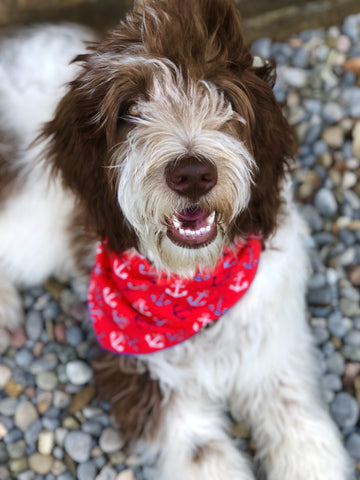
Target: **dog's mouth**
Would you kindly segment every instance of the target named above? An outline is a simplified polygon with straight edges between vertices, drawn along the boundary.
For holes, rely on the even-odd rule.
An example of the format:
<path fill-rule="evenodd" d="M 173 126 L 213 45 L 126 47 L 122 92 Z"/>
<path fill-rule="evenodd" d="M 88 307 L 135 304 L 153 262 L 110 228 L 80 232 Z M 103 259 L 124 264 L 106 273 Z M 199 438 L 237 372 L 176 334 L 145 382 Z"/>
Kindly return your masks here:
<path fill-rule="evenodd" d="M 167 219 L 167 235 L 172 242 L 184 248 L 198 248 L 203 247 L 211 243 L 216 237 L 217 233 L 216 216 L 215 212 L 210 213 L 199 207 L 191 207 L 174 214 L 173 213 L 172 217 Z"/>

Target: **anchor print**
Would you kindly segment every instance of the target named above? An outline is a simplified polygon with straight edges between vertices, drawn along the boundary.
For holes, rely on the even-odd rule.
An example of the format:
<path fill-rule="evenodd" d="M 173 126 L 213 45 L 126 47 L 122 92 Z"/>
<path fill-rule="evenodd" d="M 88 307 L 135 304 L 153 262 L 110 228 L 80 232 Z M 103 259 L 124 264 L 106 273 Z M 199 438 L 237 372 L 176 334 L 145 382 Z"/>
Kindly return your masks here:
<path fill-rule="evenodd" d="M 150 347 L 156 349 L 161 349 L 165 347 L 165 344 L 163 335 L 159 334 L 146 334 L 144 338 Z"/>
<path fill-rule="evenodd" d="M 115 309 L 117 305 L 117 300 L 116 302 L 117 295 L 113 292 L 112 292 L 110 287 L 105 287 L 103 290 L 103 297 L 105 302 L 110 308 Z"/>
<path fill-rule="evenodd" d="M 232 255 L 224 261 L 224 269 L 226 269 L 230 268 L 234 266 L 238 263 L 238 260 Z"/>
<path fill-rule="evenodd" d="M 249 248 L 249 262 L 245 262 L 243 263 L 243 267 L 247 269 L 251 269 L 255 268 L 258 264 L 258 259 L 256 259 L 254 260 L 253 250 L 250 246 Z"/>
<path fill-rule="evenodd" d="M 112 314 L 113 320 L 121 329 L 125 329 L 129 323 L 129 321 L 126 317 L 119 315 L 117 311 L 113 309 Z"/>
<path fill-rule="evenodd" d="M 193 325 L 193 330 L 196 332 L 200 331 L 203 327 L 204 328 L 212 322 L 212 320 L 209 314 L 207 313 L 203 313 L 201 317 L 198 317 L 197 322 L 196 321 Z"/>
<path fill-rule="evenodd" d="M 249 285 L 249 282 L 247 281 L 242 281 L 244 277 L 244 272 L 239 272 L 234 279 L 235 283 L 230 285 L 229 288 L 237 293 L 247 289 Z"/>
<path fill-rule="evenodd" d="M 151 312 L 148 309 L 148 307 L 145 300 L 143 299 L 139 299 L 134 303 L 132 304 L 133 308 L 134 308 L 141 314 L 145 316 L 150 317 L 152 316 Z"/>
<path fill-rule="evenodd" d="M 151 300 L 156 304 L 154 305 L 161 306 L 165 306 L 171 304 L 171 300 L 164 300 L 165 294 L 164 292 L 159 298 L 156 295 L 152 294 L 151 296 Z"/>
<path fill-rule="evenodd" d="M 151 268 L 147 269 L 145 265 L 144 264 L 140 264 L 139 269 L 139 273 L 143 275 L 150 276 L 156 276 L 159 274 Z"/>
<path fill-rule="evenodd" d="M 197 275 L 194 278 L 195 281 L 199 282 L 207 280 L 211 277 L 210 276 L 209 274 L 203 274 L 199 271 Z"/>
<path fill-rule="evenodd" d="M 123 263 L 122 263 L 117 259 L 115 259 L 113 267 L 114 272 L 120 279 L 124 280 L 128 278 L 128 273 L 124 271 L 128 266 L 129 264 L 129 262 L 127 261 Z"/>
<path fill-rule="evenodd" d="M 181 342 L 184 338 L 184 336 L 182 332 L 177 332 L 173 333 L 167 332 L 166 335 L 169 341 L 174 342 Z"/>
<path fill-rule="evenodd" d="M 225 314 L 228 310 L 228 308 L 222 308 L 223 297 L 220 297 L 216 307 L 213 305 L 209 305 L 209 309 L 217 316 L 220 316 Z"/>
<path fill-rule="evenodd" d="M 118 332 L 112 331 L 109 337 L 112 348 L 118 352 L 120 352 L 124 351 L 124 344 L 126 340 L 124 334 L 120 332 Z"/>
<path fill-rule="evenodd" d="M 174 283 L 170 286 L 173 287 L 173 290 L 169 289 L 171 288 L 166 288 L 165 291 L 167 294 L 175 298 L 180 298 L 188 295 L 188 291 L 184 289 L 184 284 L 182 280 L 178 279 L 174 281 Z"/>
<path fill-rule="evenodd" d="M 197 292 L 197 298 L 194 299 L 191 295 L 187 299 L 188 303 L 192 306 L 204 306 L 206 303 L 206 301 L 202 299 L 208 296 L 209 291 L 204 291 L 200 292 Z"/>

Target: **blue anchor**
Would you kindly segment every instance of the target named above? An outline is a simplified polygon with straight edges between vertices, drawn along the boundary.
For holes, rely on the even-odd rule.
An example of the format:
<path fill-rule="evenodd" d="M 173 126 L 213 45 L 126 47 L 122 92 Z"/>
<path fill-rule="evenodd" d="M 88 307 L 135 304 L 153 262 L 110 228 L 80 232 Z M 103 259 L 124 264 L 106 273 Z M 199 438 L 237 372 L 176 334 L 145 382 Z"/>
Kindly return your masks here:
<path fill-rule="evenodd" d="M 184 338 L 182 333 L 181 332 L 173 334 L 172 334 L 168 332 L 166 334 L 167 338 L 171 341 L 180 341 Z"/>
<path fill-rule="evenodd" d="M 230 268 L 234 266 L 238 263 L 238 261 L 234 256 L 233 260 L 230 258 L 225 260 L 224 263 L 224 269 L 226 269 Z"/>
<path fill-rule="evenodd" d="M 196 299 L 194 300 L 192 296 L 187 297 L 187 299 L 188 303 L 192 306 L 204 306 L 206 303 L 206 301 L 202 301 L 202 299 L 208 296 L 208 291 L 204 291 L 202 292 L 198 292 L 197 295 L 198 295 Z"/>
<path fill-rule="evenodd" d="M 125 329 L 128 324 L 128 320 L 126 317 L 120 316 L 114 309 L 113 314 L 113 320 L 121 329 Z"/>
<path fill-rule="evenodd" d="M 250 246 L 249 251 L 249 261 L 248 263 L 246 262 L 243 263 L 243 267 L 247 269 L 251 269 L 258 265 L 258 259 L 253 260 L 253 250 Z"/>
<path fill-rule="evenodd" d="M 220 298 L 216 307 L 213 305 L 209 305 L 209 309 L 217 316 L 220 316 L 225 314 L 228 310 L 228 308 L 226 308 L 222 309 L 222 305 L 223 297 L 220 297 Z"/>
<path fill-rule="evenodd" d="M 199 282 L 207 280 L 211 277 L 210 276 L 209 274 L 204 274 L 202 277 L 202 273 L 199 271 L 197 275 L 194 278 L 195 281 Z"/>
<path fill-rule="evenodd" d="M 178 318 L 181 320 L 186 320 L 186 318 L 188 318 L 189 313 L 191 314 L 192 313 L 192 309 L 190 307 L 186 308 L 181 308 L 181 305 L 178 304 L 174 304 L 173 307 L 173 314 Z M 190 312 L 188 313 L 185 312 Z"/>
<path fill-rule="evenodd" d="M 171 300 L 164 300 L 165 294 L 163 294 L 157 299 L 156 295 L 151 295 L 151 299 L 155 304 L 155 305 L 159 306 L 163 306 L 171 304 Z"/>
<path fill-rule="evenodd" d="M 140 264 L 139 269 L 139 273 L 141 273 L 143 275 L 153 276 L 157 276 L 158 275 L 154 270 L 154 272 L 147 270 L 144 264 Z"/>
<path fill-rule="evenodd" d="M 168 320 L 166 319 L 158 319 L 157 317 L 153 317 L 152 319 L 157 326 L 162 326 L 168 322 Z"/>

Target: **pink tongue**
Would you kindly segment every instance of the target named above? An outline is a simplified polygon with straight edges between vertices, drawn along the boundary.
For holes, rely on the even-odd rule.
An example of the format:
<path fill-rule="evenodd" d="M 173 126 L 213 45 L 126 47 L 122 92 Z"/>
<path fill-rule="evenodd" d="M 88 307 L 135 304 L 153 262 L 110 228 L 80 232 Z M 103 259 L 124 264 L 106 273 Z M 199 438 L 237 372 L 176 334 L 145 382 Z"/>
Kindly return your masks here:
<path fill-rule="evenodd" d="M 190 209 L 186 209 L 177 214 L 176 215 L 176 216 L 180 222 L 184 223 L 185 225 L 190 224 L 187 226 L 193 226 L 193 228 L 197 228 L 202 226 L 202 224 L 205 224 L 206 218 L 207 220 L 209 214 L 205 211 L 200 208 L 196 208 Z"/>

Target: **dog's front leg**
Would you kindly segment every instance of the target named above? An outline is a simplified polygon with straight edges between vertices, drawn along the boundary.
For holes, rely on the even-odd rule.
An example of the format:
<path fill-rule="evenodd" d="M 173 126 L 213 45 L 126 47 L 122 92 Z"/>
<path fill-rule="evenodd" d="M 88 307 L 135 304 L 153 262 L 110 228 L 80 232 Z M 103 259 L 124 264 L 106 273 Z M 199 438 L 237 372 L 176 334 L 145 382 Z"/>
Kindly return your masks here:
<path fill-rule="evenodd" d="M 348 480 L 351 476 L 351 467 L 349 458 L 341 442 L 339 433 L 319 397 L 314 371 L 311 367 L 314 361 L 307 348 L 301 351 L 301 347 L 287 358 L 283 368 L 266 377 L 262 376 L 261 380 L 254 379 L 247 397 L 242 403 L 242 413 L 246 412 L 251 424 L 252 435 L 257 447 L 257 457 L 267 480 Z"/>
<path fill-rule="evenodd" d="M 174 394 L 163 418 L 159 436 L 159 449 L 160 453 L 159 466 L 161 473 L 161 480 L 255 480 L 247 458 L 240 452 L 236 448 L 225 430 L 227 423 L 224 414 L 218 406 L 196 395 L 188 396 L 181 394 Z"/>

